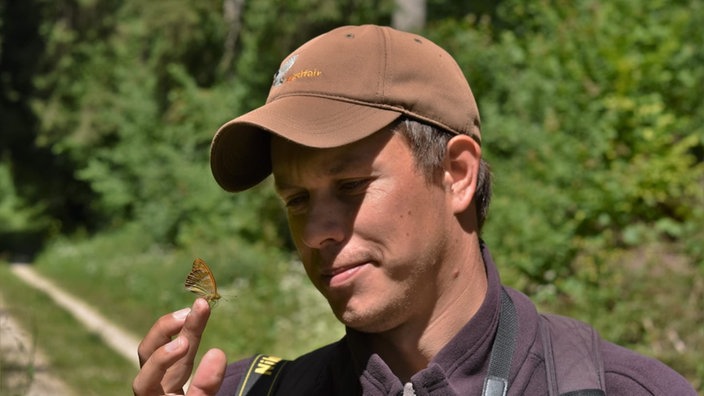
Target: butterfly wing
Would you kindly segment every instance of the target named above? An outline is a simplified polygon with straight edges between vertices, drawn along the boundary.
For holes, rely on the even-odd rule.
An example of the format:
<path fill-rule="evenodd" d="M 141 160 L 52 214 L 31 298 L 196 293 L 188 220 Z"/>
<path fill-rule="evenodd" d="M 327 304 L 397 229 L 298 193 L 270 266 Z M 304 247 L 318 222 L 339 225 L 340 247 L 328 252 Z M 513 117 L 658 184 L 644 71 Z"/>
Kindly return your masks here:
<path fill-rule="evenodd" d="M 204 260 L 196 258 L 193 263 L 191 271 L 188 275 L 184 284 L 185 287 L 190 291 L 210 302 L 215 302 L 221 297 L 218 293 L 215 279 L 210 269 Z"/>

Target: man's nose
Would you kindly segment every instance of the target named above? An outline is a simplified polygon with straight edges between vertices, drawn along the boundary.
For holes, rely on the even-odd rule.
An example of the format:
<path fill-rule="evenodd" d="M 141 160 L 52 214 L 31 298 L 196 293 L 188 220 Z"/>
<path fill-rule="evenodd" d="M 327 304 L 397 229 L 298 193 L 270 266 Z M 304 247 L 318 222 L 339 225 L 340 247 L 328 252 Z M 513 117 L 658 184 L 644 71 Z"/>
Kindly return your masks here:
<path fill-rule="evenodd" d="M 302 233 L 302 240 L 305 245 L 314 249 L 320 249 L 327 245 L 341 242 L 345 239 L 346 214 L 347 210 L 340 202 L 332 197 L 317 197 L 311 199 L 310 206 L 304 221 Z"/>

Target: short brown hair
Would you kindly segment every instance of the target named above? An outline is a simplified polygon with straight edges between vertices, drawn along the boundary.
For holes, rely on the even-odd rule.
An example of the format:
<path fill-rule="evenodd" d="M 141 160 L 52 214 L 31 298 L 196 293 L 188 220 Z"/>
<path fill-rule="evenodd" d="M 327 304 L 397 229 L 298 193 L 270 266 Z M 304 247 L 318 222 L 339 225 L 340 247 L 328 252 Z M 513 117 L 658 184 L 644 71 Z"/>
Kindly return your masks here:
<path fill-rule="evenodd" d="M 445 156 L 447 144 L 454 134 L 441 129 L 409 118 L 403 117 L 392 126 L 392 130 L 405 137 L 410 146 L 417 167 L 425 175 L 427 182 L 436 182 Z M 481 230 L 487 216 L 492 192 L 492 177 L 489 164 L 482 157 L 479 167 L 477 185 L 474 199 L 475 203 L 478 232 Z"/>

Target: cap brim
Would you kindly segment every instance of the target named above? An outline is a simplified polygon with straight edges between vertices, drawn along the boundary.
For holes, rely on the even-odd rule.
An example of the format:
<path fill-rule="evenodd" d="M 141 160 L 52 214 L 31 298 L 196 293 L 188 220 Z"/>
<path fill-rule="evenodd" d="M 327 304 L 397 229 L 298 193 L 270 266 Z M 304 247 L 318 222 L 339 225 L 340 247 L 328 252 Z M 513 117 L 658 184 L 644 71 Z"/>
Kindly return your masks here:
<path fill-rule="evenodd" d="M 271 173 L 271 163 L 269 141 L 271 132 L 301 145 L 319 148 L 337 147 L 357 141 L 370 135 L 387 126 L 401 115 L 401 111 L 315 96 L 289 96 L 278 99 L 228 122 L 217 131 L 211 145 L 211 169 L 217 183 L 224 189 L 232 192 L 243 191 L 259 183 Z"/>

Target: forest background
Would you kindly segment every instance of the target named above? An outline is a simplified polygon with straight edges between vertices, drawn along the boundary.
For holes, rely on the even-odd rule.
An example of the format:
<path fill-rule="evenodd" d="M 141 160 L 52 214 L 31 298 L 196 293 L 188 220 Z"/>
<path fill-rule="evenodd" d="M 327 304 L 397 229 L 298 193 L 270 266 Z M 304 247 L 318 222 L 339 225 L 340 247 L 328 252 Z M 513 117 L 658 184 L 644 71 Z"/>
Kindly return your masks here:
<path fill-rule="evenodd" d="M 181 286 L 193 258 L 201 257 L 210 263 L 227 300 L 217 307 L 204 344 L 223 348 L 231 359 L 262 351 L 292 357 L 342 334 L 320 297 L 308 285 L 293 252 L 281 206 L 267 182 L 247 193 L 232 195 L 219 190 L 209 173 L 209 143 L 218 125 L 264 102 L 274 72 L 285 55 L 312 37 L 339 25 L 368 23 L 400 25 L 398 4 L 416 4 L 426 10 L 408 27 L 432 39 L 455 56 L 472 86 L 482 114 L 483 152 L 494 170 L 495 192 L 483 238 L 491 248 L 506 283 L 529 294 L 544 310 L 568 314 L 592 323 L 605 338 L 660 359 L 682 373 L 702 392 L 704 383 L 704 187 L 704 3 L 698 0 L 581 0 L 424 1 L 241 0 L 3 0 L 0 5 L 0 260 L 32 259 L 37 270 L 93 304 L 134 333 L 143 335 L 158 316 L 189 304 L 192 298 Z M 24 321 L 34 328 L 38 344 L 57 336 L 26 300 L 13 298 Z M 86 363 L 124 393 L 134 372 L 106 375 L 107 357 Z M 80 361 L 53 359 L 59 370 L 81 371 Z M 0 294 L 24 293 L 5 282 Z"/>

